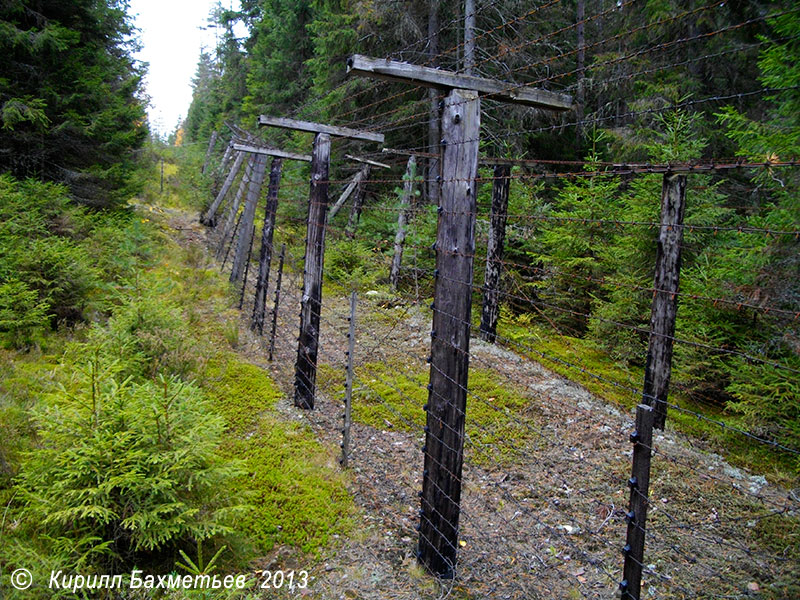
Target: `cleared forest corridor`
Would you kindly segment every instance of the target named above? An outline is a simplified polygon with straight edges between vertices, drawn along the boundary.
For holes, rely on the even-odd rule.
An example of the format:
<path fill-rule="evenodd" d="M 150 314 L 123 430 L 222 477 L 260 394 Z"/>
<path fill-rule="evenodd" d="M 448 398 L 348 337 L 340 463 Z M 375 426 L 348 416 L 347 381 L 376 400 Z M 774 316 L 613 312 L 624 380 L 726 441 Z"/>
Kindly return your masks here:
<path fill-rule="evenodd" d="M 662 0 L 427 0 L 172 0 L 11 0 L 0 9 L 0 600 L 264 600 L 273 598 L 335 600 L 719 599 L 792 600 L 800 597 L 800 14 L 797 2 Z"/>

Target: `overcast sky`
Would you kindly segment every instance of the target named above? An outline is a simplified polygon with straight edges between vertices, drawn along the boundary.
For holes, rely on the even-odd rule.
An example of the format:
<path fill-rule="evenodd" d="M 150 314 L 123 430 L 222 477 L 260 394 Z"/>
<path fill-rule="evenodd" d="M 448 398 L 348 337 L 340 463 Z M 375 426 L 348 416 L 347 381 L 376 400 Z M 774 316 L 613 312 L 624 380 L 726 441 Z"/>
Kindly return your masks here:
<path fill-rule="evenodd" d="M 201 48 L 212 51 L 215 46 L 215 31 L 211 29 L 199 29 L 206 26 L 208 17 L 217 0 L 130 0 L 130 14 L 135 18 L 143 48 L 135 57 L 139 60 L 150 63 L 146 80 L 146 90 L 150 98 L 149 117 L 152 128 L 165 136 L 173 131 L 180 120 L 185 117 L 191 100 L 191 80 L 196 70 Z M 223 8 L 239 8 L 239 0 L 221 0 Z"/>

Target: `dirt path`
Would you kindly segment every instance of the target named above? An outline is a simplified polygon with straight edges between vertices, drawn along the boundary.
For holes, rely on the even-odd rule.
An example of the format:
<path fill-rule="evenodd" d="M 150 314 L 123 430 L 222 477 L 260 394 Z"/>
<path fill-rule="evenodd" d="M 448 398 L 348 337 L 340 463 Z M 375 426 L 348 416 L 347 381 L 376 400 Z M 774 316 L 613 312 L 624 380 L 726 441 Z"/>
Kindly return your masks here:
<path fill-rule="evenodd" d="M 313 580 L 306 593 L 315 598 L 610 598 L 620 582 L 625 534 L 633 417 L 526 358 L 475 339 L 471 349 L 473 367 L 492 372 L 526 400 L 524 408 L 511 416 L 498 413 L 498 422 L 512 420 L 511 436 L 476 434 L 467 440 L 458 571 L 455 581 L 438 582 L 418 568 L 415 557 L 424 432 L 416 423 L 385 419 L 383 429 L 354 423 L 350 490 L 360 512 L 353 536 L 339 540 L 312 569 Z M 775 597 L 792 597 L 791 585 L 800 580 L 798 492 L 782 490 L 693 446 L 690 439 L 669 430 L 656 436 L 643 597 Z M 253 265 L 240 327 L 243 342 L 239 351 L 251 362 L 267 369 L 285 392 L 279 408 L 287 419 L 307 422 L 322 441 L 335 446 L 341 440 L 341 388 L 343 384 L 348 307 L 344 295 L 325 295 L 320 340 L 320 369 L 339 374 L 318 385 L 315 411 L 300 411 L 291 406 L 300 292 L 299 257 L 288 257 L 279 312 L 275 361 L 266 361 L 266 340 L 252 334 L 247 326 L 252 306 Z M 419 371 L 427 354 L 431 312 L 417 305 L 363 295 L 359 303 L 355 372 L 377 363 Z M 194 219 L 176 212 L 170 221 L 181 244 L 215 247 L 214 231 L 207 238 Z M 493 398 L 471 397 L 470 405 L 491 407 Z M 275 276 L 270 278 L 269 312 Z"/>

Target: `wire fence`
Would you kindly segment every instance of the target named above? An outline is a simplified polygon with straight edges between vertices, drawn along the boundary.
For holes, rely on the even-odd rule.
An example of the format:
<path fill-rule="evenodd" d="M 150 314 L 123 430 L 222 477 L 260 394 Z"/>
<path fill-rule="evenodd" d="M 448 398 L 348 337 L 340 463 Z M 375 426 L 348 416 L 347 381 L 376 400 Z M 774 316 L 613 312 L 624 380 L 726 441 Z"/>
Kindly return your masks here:
<path fill-rule="evenodd" d="M 257 337 L 264 353 L 269 345 L 272 370 L 287 394 L 318 399 L 302 416 L 324 441 L 342 445 L 343 462 L 353 473 L 353 493 L 373 528 L 372 538 L 350 551 L 374 563 L 395 561 L 393 574 L 374 575 L 369 586 L 386 597 L 418 597 L 425 586 L 409 575 L 408 563 L 418 560 L 434 574 L 432 597 L 455 591 L 492 598 L 570 597 L 695 598 L 793 597 L 800 579 L 800 496 L 796 475 L 800 455 L 794 422 L 777 420 L 760 427 L 721 406 L 719 390 L 705 384 L 730 367 L 770 381 L 791 403 L 800 368 L 792 343 L 800 308 L 792 298 L 761 296 L 757 285 L 736 278 L 723 266 L 773 252 L 797 261 L 800 222 L 754 220 L 768 205 L 721 203 L 715 192 L 728 186 L 749 186 L 748 198 L 763 193 L 763 177 L 797 179 L 796 158 L 716 158 L 655 162 L 478 157 L 477 143 L 487 127 L 432 148 L 420 123 L 429 119 L 429 96 L 398 107 L 423 87 L 383 82 L 354 94 L 333 124 L 387 134 L 388 152 L 361 149 L 359 157 L 387 162 L 390 169 L 366 171 L 336 148 L 322 178 L 312 162 L 311 187 L 304 166 L 287 173 L 274 191 L 279 204 L 262 218 L 242 217 L 263 196 L 258 188 L 244 198 L 251 175 L 232 173 L 229 197 L 218 204 L 225 223 L 209 235 L 220 259 L 248 231 L 248 253 L 260 262 L 231 279 L 240 286 L 243 314 L 255 314 L 279 274 L 268 257 L 285 256 L 285 277 L 270 316 L 276 324 L 270 339 Z M 763 23 L 797 9 L 766 13 L 674 39 L 625 48 L 577 69 L 568 64 L 578 54 L 627 43 L 632 37 L 720 12 L 720 2 L 640 23 L 633 12 L 627 31 L 532 60 L 525 51 L 632 9 L 633 1 L 615 4 L 517 45 L 497 45 L 499 32 L 541 17 L 560 2 L 542 3 L 499 25 L 488 20 L 477 36 L 488 47 L 475 65 L 482 76 L 493 77 L 497 65 L 516 56 L 524 63 L 504 70 L 505 92 L 533 84 L 577 90 L 576 77 L 622 65 L 631 70 L 602 79 L 605 85 L 707 61 L 737 50 L 725 49 L 676 61 L 675 50 Z M 639 117 L 793 89 L 764 88 L 726 93 L 546 124 L 489 135 L 506 139 Z M 441 158 L 441 172 L 416 175 L 406 157 Z M 297 342 L 297 308 L 312 325 L 313 350 Z M 401 190 L 439 186 L 443 197 L 437 207 Z M 326 219 L 330 199 L 351 193 L 350 209 Z M 460 174 L 447 157 L 469 155 L 474 145 L 475 167 Z M 419 41 L 391 53 L 390 58 L 419 57 L 425 44 Z M 463 50 L 463 41 L 425 61 L 441 65 Z M 436 92 L 448 110 L 467 111 L 469 102 Z M 266 289 L 257 296 L 247 273 L 266 273 Z M 311 254 L 323 257 L 326 279 L 308 264 Z M 664 63 L 642 69 L 639 57 L 661 56 Z M 691 327 L 705 321 L 697 315 L 713 315 L 714 329 Z M 483 2 L 476 11 L 479 22 L 494 4 Z M 768 477 L 753 473 L 759 466 L 774 465 Z M 400 274 L 390 282 L 391 264 L 397 262 Z M 310 334 L 303 316 L 300 339 Z M 738 387 L 742 395 L 751 393 L 745 380 Z M 352 289 L 358 304 L 347 303 Z"/>

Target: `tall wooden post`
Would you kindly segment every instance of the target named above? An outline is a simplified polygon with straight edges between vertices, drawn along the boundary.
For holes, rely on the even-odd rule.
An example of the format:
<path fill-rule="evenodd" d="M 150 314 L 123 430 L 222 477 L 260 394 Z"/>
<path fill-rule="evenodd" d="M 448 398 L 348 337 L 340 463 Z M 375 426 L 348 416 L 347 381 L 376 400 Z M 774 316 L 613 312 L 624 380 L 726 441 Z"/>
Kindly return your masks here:
<path fill-rule="evenodd" d="M 252 236 L 255 213 L 265 175 L 267 159 L 266 155 L 259 155 L 255 157 L 253 173 L 248 187 L 248 191 L 235 253 L 229 278 L 231 282 L 237 282 L 241 277 Z"/>
<path fill-rule="evenodd" d="M 204 159 L 204 162 L 201 171 L 202 174 L 204 174 L 207 168 L 209 160 L 213 152 L 217 139 L 218 135 L 218 131 L 216 130 L 212 132 Z"/>
<path fill-rule="evenodd" d="M 472 75 L 475 64 L 475 21 L 476 17 L 475 0 L 464 0 L 464 55 L 463 68 L 465 75 Z"/>
<path fill-rule="evenodd" d="M 633 600 L 640 600 L 642 569 L 644 562 L 644 551 L 649 488 L 650 467 L 652 450 L 652 439 L 654 420 L 654 412 L 651 406 L 641 404 L 637 407 L 635 431 L 629 436 L 633 445 L 632 474 L 628 484 L 630 489 L 629 511 L 625 517 L 628 522 L 626 544 L 624 548 L 624 557 L 623 580 L 620 584 L 621 597 Z"/>
<path fill-rule="evenodd" d="M 414 189 L 414 179 L 416 171 L 416 157 L 412 154 L 408 160 L 407 166 L 404 178 L 404 185 L 400 205 L 398 211 L 398 219 L 397 230 L 394 242 L 394 254 L 391 266 L 390 277 L 390 282 L 392 290 L 396 290 L 398 285 L 403 252 L 404 242 L 406 235 L 407 212 L 411 205 Z"/>
<path fill-rule="evenodd" d="M 646 362 L 643 392 L 644 402 L 655 408 L 654 427 L 664 430 L 667 412 L 667 399 L 671 373 L 671 364 L 677 311 L 685 205 L 686 176 L 666 172 L 663 177 L 661 214 L 654 282 L 654 293 L 651 310 L 649 347 Z"/>
<path fill-rule="evenodd" d="M 301 318 L 296 367 L 295 386 L 295 406 L 310 409 L 314 408 L 314 398 L 319 337 L 320 314 L 322 303 L 322 280 L 324 260 L 324 245 L 328 197 L 331 136 L 335 136 L 384 143 L 384 134 L 293 119 L 260 115 L 259 126 L 269 126 L 315 133 L 311 164 L 311 187 L 309 203 L 304 274 L 304 289 L 301 301 Z"/>
<path fill-rule="evenodd" d="M 428 26 L 427 47 L 428 65 L 435 66 L 439 51 L 439 20 L 440 0 L 428 0 Z M 433 153 L 438 146 L 440 139 L 440 114 L 438 92 L 435 88 L 428 88 L 427 92 L 429 109 L 428 110 L 428 125 L 427 129 L 428 147 L 427 151 Z M 427 160 L 427 169 L 426 186 L 427 202 L 432 205 L 439 205 L 440 161 L 438 156 L 430 156 Z"/>
<path fill-rule="evenodd" d="M 577 0 L 576 13 L 577 58 L 577 78 L 576 109 L 578 125 L 576 129 L 577 138 L 579 143 L 583 133 L 584 104 L 585 98 L 584 94 L 585 78 L 585 22 L 585 0 Z"/>
<path fill-rule="evenodd" d="M 322 286 L 326 216 L 328 207 L 329 167 L 331 139 L 328 133 L 317 133 L 314 140 L 311 170 L 311 184 L 308 213 L 306 247 L 300 330 L 296 368 L 294 405 L 306 409 L 313 409 L 316 377 L 319 337 L 320 315 L 322 304 Z"/>
<path fill-rule="evenodd" d="M 277 208 L 278 194 L 280 184 L 282 164 L 282 158 L 274 157 L 271 165 L 268 191 L 263 228 L 262 229 L 261 244 L 259 260 L 259 269 L 256 284 L 254 307 L 251 323 L 251 329 L 258 331 L 259 335 L 263 334 L 263 330 L 266 306 L 268 283 L 271 264 L 273 237 Z"/>
<path fill-rule="evenodd" d="M 233 166 L 215 199 L 201 218 L 201 223 L 214 227 L 216 220 L 216 213 L 223 200 L 227 194 L 241 168 L 244 157 L 244 153 L 238 152 Z"/>
<path fill-rule="evenodd" d="M 500 278 L 503 255 L 509 193 L 511 168 L 510 164 L 496 164 L 494 170 L 489 236 L 487 247 L 486 266 L 483 291 L 483 299 L 480 331 L 480 335 L 483 340 L 494 343 L 496 339 L 496 331 L 499 314 L 499 290 Z"/>
<path fill-rule="evenodd" d="M 447 96 L 442 117 L 443 171 L 445 175 L 441 188 L 441 201 L 436 246 L 436 268 L 438 275 L 435 285 L 430 377 L 420 524 L 419 559 L 432 573 L 452 578 L 456 561 L 460 508 L 465 418 L 467 396 L 471 298 L 476 210 L 476 189 L 480 120 L 480 102 L 476 91 L 454 89 Z"/>
<path fill-rule="evenodd" d="M 431 571 L 442 576 L 453 576 L 456 562 L 468 371 L 471 295 L 473 272 L 474 236 L 480 112 L 479 93 L 504 101 L 553 110 L 569 110 L 573 102 L 569 96 L 527 87 L 511 89 L 503 82 L 389 60 L 353 55 L 347 61 L 348 74 L 451 90 L 445 100 L 442 118 L 442 171 L 436 249 L 436 274 L 431 351 L 431 364 L 427 418 L 418 558 Z"/>

